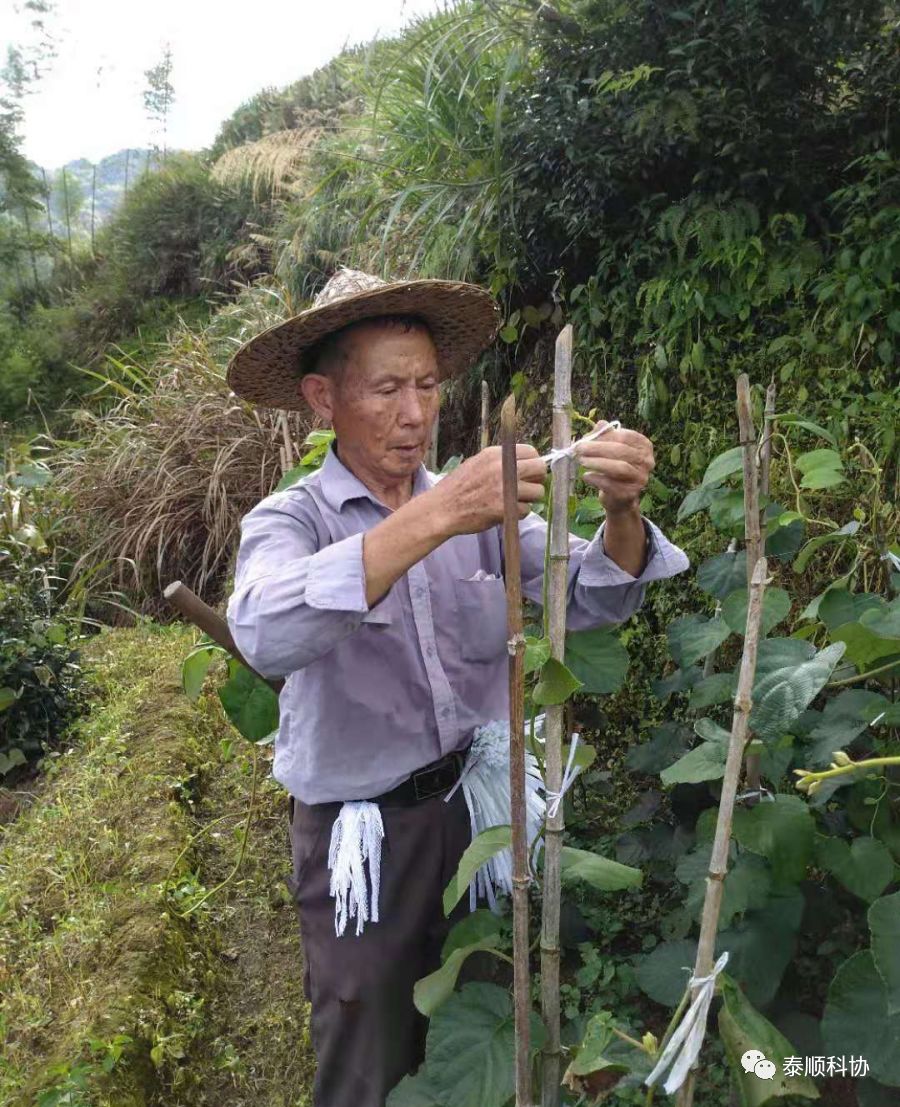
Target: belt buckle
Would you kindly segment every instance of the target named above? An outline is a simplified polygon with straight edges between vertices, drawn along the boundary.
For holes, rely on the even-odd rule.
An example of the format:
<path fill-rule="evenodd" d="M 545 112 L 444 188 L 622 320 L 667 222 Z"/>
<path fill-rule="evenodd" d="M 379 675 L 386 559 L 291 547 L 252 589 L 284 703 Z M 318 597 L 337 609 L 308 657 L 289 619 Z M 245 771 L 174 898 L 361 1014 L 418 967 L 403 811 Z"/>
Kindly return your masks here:
<path fill-rule="evenodd" d="M 452 764 L 447 764 L 428 770 L 424 770 L 414 774 L 412 780 L 417 802 L 436 795 L 450 787 L 454 780 Z"/>

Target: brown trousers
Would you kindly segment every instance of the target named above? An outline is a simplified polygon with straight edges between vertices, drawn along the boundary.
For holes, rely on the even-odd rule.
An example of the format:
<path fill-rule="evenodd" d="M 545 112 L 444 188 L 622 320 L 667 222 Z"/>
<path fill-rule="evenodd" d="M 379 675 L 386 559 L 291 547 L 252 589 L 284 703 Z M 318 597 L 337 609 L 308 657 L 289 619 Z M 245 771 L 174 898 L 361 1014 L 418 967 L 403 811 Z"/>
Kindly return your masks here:
<path fill-rule="evenodd" d="M 423 1061 L 427 1020 L 413 1007 L 413 983 L 439 966 L 441 947 L 452 924 L 468 913 L 468 896 L 464 896 L 448 920 L 443 914 L 442 895 L 471 839 L 470 818 L 461 786 L 447 803 L 443 793 L 411 806 L 380 805 L 383 823 L 379 922 L 366 921 L 362 934 L 356 935 L 356 917 L 349 918 L 343 936 L 336 936 L 334 900 L 329 893 L 328 852 L 332 825 L 341 803 L 308 805 L 289 795 L 289 811 L 293 872 L 286 880 L 297 907 L 305 961 L 303 987 L 311 1006 L 311 1036 L 318 1063 L 313 1092 L 314 1107 L 383 1107 L 389 1090 Z"/>

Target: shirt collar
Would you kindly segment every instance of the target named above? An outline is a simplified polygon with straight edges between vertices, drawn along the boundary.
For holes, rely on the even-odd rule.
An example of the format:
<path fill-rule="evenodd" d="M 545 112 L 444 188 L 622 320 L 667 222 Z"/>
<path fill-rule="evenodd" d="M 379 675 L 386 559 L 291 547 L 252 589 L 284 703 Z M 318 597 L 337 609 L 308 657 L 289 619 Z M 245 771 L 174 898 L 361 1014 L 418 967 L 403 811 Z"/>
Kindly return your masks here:
<path fill-rule="evenodd" d="M 331 442 L 319 472 L 320 476 L 320 486 L 325 497 L 334 510 L 340 511 L 346 501 L 359 498 L 366 498 L 376 505 L 383 507 L 387 506 L 354 474 L 341 461 L 335 451 L 335 443 Z M 433 483 L 430 474 L 421 462 L 414 476 L 412 496 L 416 495 L 431 488 Z"/>

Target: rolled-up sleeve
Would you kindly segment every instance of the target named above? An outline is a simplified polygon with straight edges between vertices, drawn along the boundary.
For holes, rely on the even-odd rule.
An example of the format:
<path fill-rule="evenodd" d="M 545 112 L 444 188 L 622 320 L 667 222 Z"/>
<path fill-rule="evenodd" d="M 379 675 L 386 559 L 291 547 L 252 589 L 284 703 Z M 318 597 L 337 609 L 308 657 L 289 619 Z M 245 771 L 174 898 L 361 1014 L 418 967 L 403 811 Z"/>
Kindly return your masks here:
<path fill-rule="evenodd" d="M 681 573 L 691 565 L 684 551 L 669 541 L 657 525 L 642 515 L 650 540 L 646 565 L 636 578 L 619 566 L 606 552 L 603 540 L 605 520 L 591 540 L 569 533 L 569 547 L 567 607 L 567 628 L 573 631 L 624 622 L 643 605 L 648 583 Z M 520 524 L 523 594 L 538 604 L 542 603 L 542 586 L 547 523 L 538 515 L 532 512 Z"/>
<path fill-rule="evenodd" d="M 383 610 L 384 598 L 371 608 L 366 604 L 362 532 L 319 548 L 315 527 L 309 521 L 271 498 L 244 515 L 236 564 L 234 589 L 227 602 L 226 619 L 237 647 L 252 668 L 268 678 L 283 677 L 322 656 L 367 621 L 385 622 L 390 620 Z"/>

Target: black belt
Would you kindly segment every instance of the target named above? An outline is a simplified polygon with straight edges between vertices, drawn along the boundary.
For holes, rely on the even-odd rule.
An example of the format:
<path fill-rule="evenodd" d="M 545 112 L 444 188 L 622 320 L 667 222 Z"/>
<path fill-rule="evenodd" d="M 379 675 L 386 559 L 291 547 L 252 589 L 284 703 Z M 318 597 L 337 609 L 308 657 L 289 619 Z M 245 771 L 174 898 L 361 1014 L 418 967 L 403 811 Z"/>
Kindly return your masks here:
<path fill-rule="evenodd" d="M 452 752 L 418 770 L 394 788 L 375 797 L 371 797 L 370 802 L 392 805 L 413 805 L 450 789 L 460 777 L 469 747 L 464 750 Z"/>

